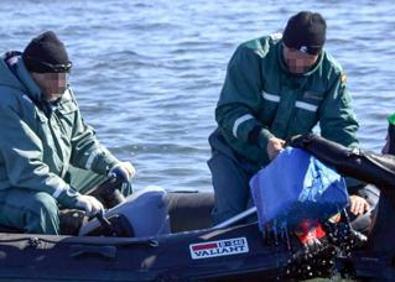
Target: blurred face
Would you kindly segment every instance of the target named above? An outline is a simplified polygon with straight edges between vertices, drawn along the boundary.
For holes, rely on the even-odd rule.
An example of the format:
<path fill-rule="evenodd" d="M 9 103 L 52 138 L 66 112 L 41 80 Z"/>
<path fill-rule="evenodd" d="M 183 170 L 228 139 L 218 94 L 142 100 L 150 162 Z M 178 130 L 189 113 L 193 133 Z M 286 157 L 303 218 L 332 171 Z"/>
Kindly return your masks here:
<path fill-rule="evenodd" d="M 290 48 L 286 47 L 288 46 L 283 45 L 283 54 L 284 60 L 290 72 L 296 74 L 302 74 L 306 72 L 316 63 L 319 56 L 319 54 L 315 55 L 305 53 L 296 49 Z"/>
<path fill-rule="evenodd" d="M 50 102 L 55 101 L 61 97 L 65 91 L 67 87 L 68 81 L 68 73 L 35 73 L 31 73 L 34 80 L 40 88 L 44 96 L 45 100 Z"/>

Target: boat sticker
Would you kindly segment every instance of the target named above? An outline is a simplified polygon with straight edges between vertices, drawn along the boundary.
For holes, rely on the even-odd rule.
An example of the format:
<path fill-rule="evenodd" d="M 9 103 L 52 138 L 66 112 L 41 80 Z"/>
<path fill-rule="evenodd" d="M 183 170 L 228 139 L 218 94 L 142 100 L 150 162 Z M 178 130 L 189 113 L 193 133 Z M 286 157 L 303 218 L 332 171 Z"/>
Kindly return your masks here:
<path fill-rule="evenodd" d="M 192 259 L 196 260 L 197 259 L 203 259 L 215 257 L 226 256 L 245 253 L 249 253 L 249 249 L 247 239 L 244 237 L 240 237 L 238 238 L 234 238 L 223 240 L 192 244 L 189 246 Z"/>

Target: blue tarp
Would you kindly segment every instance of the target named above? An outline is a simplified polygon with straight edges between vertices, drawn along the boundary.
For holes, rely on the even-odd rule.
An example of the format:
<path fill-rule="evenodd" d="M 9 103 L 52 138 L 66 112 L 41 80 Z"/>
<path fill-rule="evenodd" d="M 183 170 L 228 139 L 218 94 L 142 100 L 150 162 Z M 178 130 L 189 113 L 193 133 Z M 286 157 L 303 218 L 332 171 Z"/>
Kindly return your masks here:
<path fill-rule="evenodd" d="M 296 224 L 302 220 L 307 219 L 325 219 L 336 213 L 348 204 L 348 195 L 344 179 L 334 170 L 326 166 L 317 159 L 300 149 L 292 148 L 288 147 L 283 151 L 267 166 L 251 178 L 250 183 L 252 196 L 257 210 L 260 227 L 272 220 L 276 218 L 281 218 L 286 219 L 289 224 Z"/>

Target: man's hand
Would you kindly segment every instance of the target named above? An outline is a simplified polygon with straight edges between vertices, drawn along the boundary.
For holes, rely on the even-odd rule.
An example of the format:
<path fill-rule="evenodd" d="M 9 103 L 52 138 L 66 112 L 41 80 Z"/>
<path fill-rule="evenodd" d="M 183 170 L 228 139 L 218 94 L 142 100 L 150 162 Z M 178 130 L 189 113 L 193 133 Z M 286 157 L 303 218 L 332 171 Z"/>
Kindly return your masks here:
<path fill-rule="evenodd" d="M 271 137 L 273 138 L 270 138 L 267 144 L 267 153 L 269 157 L 270 160 L 273 160 L 284 148 L 286 142 L 283 140 L 275 137 Z"/>
<path fill-rule="evenodd" d="M 136 173 L 135 169 L 131 163 L 129 162 L 121 162 L 113 167 L 109 172 L 110 177 L 112 175 L 113 175 L 118 178 L 122 179 L 125 182 L 129 182 L 131 178 L 133 178 L 134 177 Z"/>
<path fill-rule="evenodd" d="M 94 197 L 87 195 L 83 195 L 78 192 L 74 189 L 69 187 L 61 192 L 61 194 L 56 198 L 59 203 L 66 208 L 79 209 L 85 211 L 87 216 L 90 217 L 95 215 L 104 210 L 102 203 Z"/>
<path fill-rule="evenodd" d="M 364 214 L 365 212 L 369 210 L 370 206 L 368 202 L 363 198 L 359 196 L 355 195 L 351 195 L 350 198 L 350 211 L 356 216 Z"/>
<path fill-rule="evenodd" d="M 104 208 L 101 202 L 96 199 L 95 197 L 87 195 L 82 195 L 80 194 L 76 199 L 77 201 L 75 205 L 76 208 L 79 209 L 84 210 L 87 216 L 90 217 L 94 216 L 103 211 L 104 211 Z"/>

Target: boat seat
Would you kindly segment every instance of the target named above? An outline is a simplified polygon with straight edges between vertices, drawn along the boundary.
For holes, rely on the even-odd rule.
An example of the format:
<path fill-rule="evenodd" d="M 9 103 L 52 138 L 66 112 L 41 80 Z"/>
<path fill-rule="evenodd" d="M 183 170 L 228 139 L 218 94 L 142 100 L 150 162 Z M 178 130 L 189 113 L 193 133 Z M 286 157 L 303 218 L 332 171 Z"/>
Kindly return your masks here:
<path fill-rule="evenodd" d="M 211 215 L 211 211 L 214 205 L 214 193 L 210 192 L 198 192 L 176 191 L 168 193 L 169 208 L 171 231 L 175 233 L 180 232 L 208 228 L 212 226 Z"/>
<path fill-rule="evenodd" d="M 83 225 L 79 231 L 79 235 L 83 236 L 100 235 L 104 235 L 108 232 L 117 236 L 124 236 L 129 237 L 131 233 L 136 237 L 147 237 L 170 233 L 170 226 L 167 208 L 168 204 L 166 199 L 167 193 L 164 189 L 158 186 L 148 186 L 143 189 L 137 191 L 126 198 L 124 202 L 105 212 L 105 218 L 110 222 L 106 222 L 103 217 L 93 218 Z M 120 233 L 114 232 L 117 227 Z"/>

